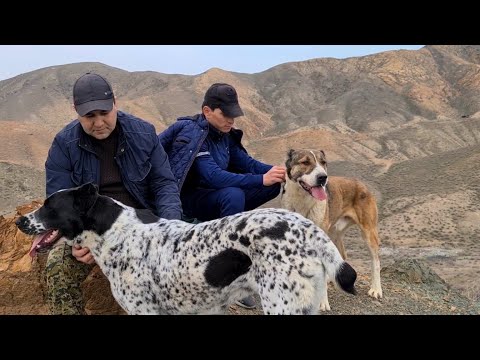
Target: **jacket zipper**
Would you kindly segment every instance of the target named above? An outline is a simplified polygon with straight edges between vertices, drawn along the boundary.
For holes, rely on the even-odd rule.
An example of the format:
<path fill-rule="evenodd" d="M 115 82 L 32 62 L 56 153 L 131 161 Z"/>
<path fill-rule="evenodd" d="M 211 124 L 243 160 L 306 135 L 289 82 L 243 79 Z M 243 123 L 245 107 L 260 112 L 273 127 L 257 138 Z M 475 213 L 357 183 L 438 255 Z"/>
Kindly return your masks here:
<path fill-rule="evenodd" d="M 186 170 L 183 175 L 179 185 L 179 192 L 180 192 L 189 170 L 195 159 L 199 151 L 201 146 L 205 140 L 208 135 L 209 131 L 208 126 L 207 129 L 203 129 L 201 130 L 205 132 L 205 134 L 199 143 L 195 152 L 193 155 L 192 159 L 186 168 Z"/>

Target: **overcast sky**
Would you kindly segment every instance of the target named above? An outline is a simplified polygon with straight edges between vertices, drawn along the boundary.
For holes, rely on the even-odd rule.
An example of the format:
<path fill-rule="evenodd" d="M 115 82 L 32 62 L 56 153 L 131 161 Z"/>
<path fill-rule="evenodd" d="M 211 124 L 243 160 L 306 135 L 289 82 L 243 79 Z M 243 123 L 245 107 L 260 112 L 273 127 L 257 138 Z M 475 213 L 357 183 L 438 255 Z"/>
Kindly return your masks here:
<path fill-rule="evenodd" d="M 80 62 L 98 62 L 129 71 L 155 71 L 160 73 L 194 75 L 202 73 L 213 67 L 220 68 L 224 70 L 245 73 L 257 73 L 287 62 L 307 60 L 314 58 L 331 57 L 339 59 L 367 55 L 384 51 L 402 49 L 415 50 L 419 49 L 424 45 L 270 45 L 89 45 L 0 45 L 0 80 L 8 79 L 17 75 L 49 66 L 68 64 Z"/>

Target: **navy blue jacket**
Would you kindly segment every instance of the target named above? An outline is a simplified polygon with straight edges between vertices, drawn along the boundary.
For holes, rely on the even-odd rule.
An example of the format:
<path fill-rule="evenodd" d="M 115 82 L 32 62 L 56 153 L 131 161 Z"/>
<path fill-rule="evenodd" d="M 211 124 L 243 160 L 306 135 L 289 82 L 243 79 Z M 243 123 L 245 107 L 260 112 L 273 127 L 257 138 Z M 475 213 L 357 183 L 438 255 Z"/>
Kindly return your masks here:
<path fill-rule="evenodd" d="M 117 116 L 117 126 L 119 130 L 119 137 L 116 160 L 119 168 L 124 186 L 135 199 L 143 206 L 151 210 L 159 216 L 168 219 L 181 219 L 182 211 L 178 187 L 172 174 L 167 156 L 159 141 L 153 125 L 132 115 L 118 111 Z M 46 169 L 46 195 L 48 196 L 59 190 L 74 187 L 90 182 L 100 184 L 100 164 L 95 153 L 91 137 L 84 132 L 82 127 L 77 118 L 69 124 L 56 135 L 49 151 L 45 165 Z"/>
<path fill-rule="evenodd" d="M 238 129 L 233 129 L 227 134 L 221 133 L 211 126 L 202 113 L 191 117 L 181 117 L 167 129 L 159 135 L 160 141 L 169 158 L 173 174 L 181 191 L 188 173 L 192 170 L 189 179 L 189 185 L 205 188 L 219 189 L 227 187 L 251 188 L 263 186 L 263 175 L 273 167 L 251 158 L 241 143 L 243 132 Z"/>

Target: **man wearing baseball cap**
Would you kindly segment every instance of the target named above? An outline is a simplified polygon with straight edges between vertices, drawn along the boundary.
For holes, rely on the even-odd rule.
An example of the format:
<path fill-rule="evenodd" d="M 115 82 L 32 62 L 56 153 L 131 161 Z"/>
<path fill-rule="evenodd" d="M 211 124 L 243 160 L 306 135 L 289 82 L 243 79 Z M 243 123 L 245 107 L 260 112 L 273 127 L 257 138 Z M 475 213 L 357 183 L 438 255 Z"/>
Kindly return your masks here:
<path fill-rule="evenodd" d="M 178 187 L 170 167 L 168 158 L 159 140 L 153 125 L 130 114 L 118 110 L 112 87 L 106 79 L 99 74 L 87 73 L 78 78 L 73 87 L 73 105 L 78 117 L 67 125 L 55 136 L 46 161 L 46 197 L 57 191 L 92 182 L 98 185 L 100 194 L 109 196 L 129 206 L 140 209 L 149 209 L 159 216 L 168 219 L 182 219 L 182 210 Z M 80 285 L 93 267 L 94 261 L 89 248 L 82 248 L 77 245 L 73 248 L 60 241 L 60 245 L 52 249 L 49 253 L 46 266 L 47 294 L 49 309 L 52 314 L 84 314 L 84 305 Z"/>
<path fill-rule="evenodd" d="M 239 104 L 236 89 L 231 85 L 224 83 L 215 83 L 206 91 L 202 105 L 202 113 L 193 116 L 178 118 L 176 122 L 159 135 L 162 144 L 169 157 L 172 167 L 172 171 L 178 183 L 181 194 L 182 205 L 185 215 L 203 221 L 210 220 L 254 209 L 273 199 L 279 194 L 281 183 L 285 180 L 286 170 L 284 166 L 272 166 L 253 159 L 240 142 L 244 132 L 234 127 L 235 118 L 245 115 Z M 246 308 L 255 308 L 254 298 L 248 297 L 236 303 Z"/>

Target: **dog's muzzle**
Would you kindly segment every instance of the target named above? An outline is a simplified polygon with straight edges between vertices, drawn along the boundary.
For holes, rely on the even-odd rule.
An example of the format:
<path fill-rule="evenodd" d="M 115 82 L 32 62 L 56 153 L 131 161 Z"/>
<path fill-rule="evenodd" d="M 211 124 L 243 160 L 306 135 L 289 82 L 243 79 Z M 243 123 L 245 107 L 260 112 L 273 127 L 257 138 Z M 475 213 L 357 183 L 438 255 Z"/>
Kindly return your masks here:
<path fill-rule="evenodd" d="M 299 181 L 299 183 L 305 191 L 306 191 L 313 197 L 318 200 L 322 201 L 327 199 L 326 187 L 327 179 L 328 181 L 328 176 L 324 175 L 318 175 L 316 179 L 316 183 L 315 186 L 311 186 L 302 180 Z"/>
<path fill-rule="evenodd" d="M 32 224 L 28 216 L 23 216 L 15 221 L 18 228 L 23 232 L 28 235 L 35 235 L 32 245 L 30 249 L 29 253 L 32 258 L 38 253 L 44 252 L 50 249 L 53 245 L 62 235 L 60 231 L 56 229 L 50 229 L 46 230 L 37 225 Z"/>

